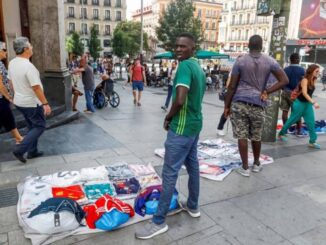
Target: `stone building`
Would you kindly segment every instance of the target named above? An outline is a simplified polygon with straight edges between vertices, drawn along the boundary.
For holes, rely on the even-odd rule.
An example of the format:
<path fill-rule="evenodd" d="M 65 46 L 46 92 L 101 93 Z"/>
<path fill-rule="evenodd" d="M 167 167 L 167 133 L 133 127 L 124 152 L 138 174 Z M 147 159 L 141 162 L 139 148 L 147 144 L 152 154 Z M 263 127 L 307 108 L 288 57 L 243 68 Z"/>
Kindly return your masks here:
<path fill-rule="evenodd" d="M 195 7 L 194 16 L 199 17 L 202 22 L 204 32 L 204 36 L 205 40 L 202 45 L 203 49 L 213 48 L 218 46 L 218 33 L 219 29 L 218 27 L 220 15 L 223 6 L 219 2 L 221 1 L 215 0 L 192 0 Z M 155 30 L 159 23 L 159 19 L 162 15 L 166 9 L 171 0 L 152 0 L 151 4 L 143 8 L 143 21 L 144 31 L 148 34 L 149 38 L 150 44 L 151 49 L 156 53 L 164 51 L 158 47 L 158 42 Z M 141 10 L 139 9 L 133 13 L 132 18 L 135 21 L 140 21 L 141 15 Z"/>
<path fill-rule="evenodd" d="M 117 24 L 121 21 L 126 21 L 126 0 L 64 0 L 65 29 L 66 36 L 67 35 L 76 30 L 81 36 L 82 40 L 84 40 L 85 44 L 88 42 L 90 34 L 90 29 L 92 25 L 96 25 L 95 26 L 99 32 L 99 38 L 101 41 L 101 45 L 103 49 L 102 55 L 112 55 L 111 39 L 113 35 L 113 32 Z"/>
<path fill-rule="evenodd" d="M 267 54 L 269 51 L 271 34 L 272 24 L 272 16 L 257 16 L 257 0 L 223 0 L 223 10 L 221 14 L 221 21 L 219 27 L 219 41 L 223 47 L 225 51 L 241 52 L 245 52 L 247 49 L 249 37 L 255 34 L 261 35 L 264 41 L 264 50 Z"/>

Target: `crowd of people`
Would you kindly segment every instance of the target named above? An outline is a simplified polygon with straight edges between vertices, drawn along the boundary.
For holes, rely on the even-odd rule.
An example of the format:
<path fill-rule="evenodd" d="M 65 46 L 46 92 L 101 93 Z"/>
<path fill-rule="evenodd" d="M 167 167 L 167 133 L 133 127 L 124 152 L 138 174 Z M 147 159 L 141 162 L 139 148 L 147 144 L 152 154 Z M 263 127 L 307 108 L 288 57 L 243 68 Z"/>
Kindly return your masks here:
<path fill-rule="evenodd" d="M 222 86 L 227 88 L 224 104 L 224 110 L 218 125 L 218 130 L 222 130 L 226 121 L 230 118 L 234 138 L 237 139 L 242 165 L 237 171 L 241 176 L 250 177 L 251 173 L 259 173 L 262 169 L 259 159 L 261 150 L 261 141 L 266 108 L 269 95 L 282 89 L 281 103 L 282 117 L 284 125 L 277 136 L 282 141 L 286 141 L 287 130 L 292 124 L 297 123 L 297 129 L 300 133 L 302 116 L 309 131 L 310 138 L 308 146 L 316 149 L 320 148 L 315 131 L 315 121 L 314 110 L 320 107 L 313 95 L 319 75 L 319 66 L 311 64 L 306 71 L 299 66 L 299 55 L 295 53 L 290 56 L 291 65 L 284 69 L 271 57 L 262 53 L 263 43 L 263 38 L 257 34 L 249 38 L 249 53 L 238 57 L 230 72 L 224 77 Z M 173 62 L 170 69 L 167 68 L 168 94 L 162 109 L 168 112 L 164 119 L 163 126 L 167 133 L 165 144 L 165 153 L 162 176 L 162 191 L 159 201 L 158 208 L 151 221 L 136 231 L 136 237 L 140 239 L 148 239 L 167 231 L 166 218 L 178 176 L 179 171 L 184 163 L 189 175 L 188 186 L 188 199 L 179 201 L 181 208 L 194 218 L 200 217 L 200 211 L 198 206 L 200 185 L 199 174 L 199 165 L 197 155 L 197 144 L 203 124 L 202 109 L 202 103 L 207 85 L 207 78 L 222 74 L 218 67 L 214 67 L 212 71 L 208 68 L 206 74 L 200 65 L 197 59 L 193 58 L 196 45 L 195 37 L 188 33 L 183 33 L 176 39 L 176 56 L 178 61 Z M 13 46 L 17 57 L 10 61 L 8 71 L 2 62 L 0 62 L 0 100 L 1 124 L 6 130 L 11 132 L 16 141 L 13 153 L 16 158 L 22 162 L 26 162 L 24 155 L 27 151 L 27 158 L 34 158 L 44 155 L 38 148 L 38 139 L 45 130 L 45 117 L 51 113 L 51 108 L 44 94 L 39 72 L 29 60 L 33 53 L 33 48 L 28 39 L 20 36 L 14 41 Z M 83 56 L 78 62 L 75 56 L 70 65 L 74 85 L 72 93 L 77 96 L 83 95 L 77 88 L 78 75 L 80 73 L 86 99 L 86 113 L 94 113 L 95 109 L 92 100 L 92 95 L 95 89 L 94 72 L 99 69 L 99 65 L 93 67 L 87 56 Z M 142 91 L 149 81 L 146 74 L 148 67 L 141 65 L 140 60 L 136 58 L 133 63 L 128 64 L 129 77 L 128 82 L 132 84 L 133 102 L 135 106 L 141 106 Z M 28 133 L 23 137 L 18 133 L 10 107 L 10 103 L 14 104 L 24 117 L 29 129 Z M 110 67 L 105 59 L 100 66 L 104 68 L 103 81 L 110 79 Z M 250 141 L 254 158 L 253 166 L 249 168 L 248 157 L 248 141 Z M 6 59 L 6 48 L 4 43 L 0 43 L 0 59 Z M 276 81 L 271 85 L 267 86 L 270 80 Z M 172 96 L 172 105 L 168 111 L 171 98 Z M 288 119 L 289 110 L 291 113 Z"/>

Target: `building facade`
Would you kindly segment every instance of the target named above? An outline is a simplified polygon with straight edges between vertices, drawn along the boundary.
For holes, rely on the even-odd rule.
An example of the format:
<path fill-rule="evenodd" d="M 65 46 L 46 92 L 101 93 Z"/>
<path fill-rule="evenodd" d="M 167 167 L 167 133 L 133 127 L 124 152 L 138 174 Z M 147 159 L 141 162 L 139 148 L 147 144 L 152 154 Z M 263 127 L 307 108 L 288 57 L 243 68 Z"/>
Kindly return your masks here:
<path fill-rule="evenodd" d="M 64 0 L 65 23 L 65 27 L 66 35 L 68 35 L 75 31 L 79 33 L 86 46 L 89 39 L 90 33 L 90 28 L 94 25 L 99 32 L 99 37 L 103 50 L 101 54 L 105 56 L 112 55 L 112 48 L 111 41 L 113 34 L 114 29 L 119 22 L 126 20 L 126 0 Z"/>
<path fill-rule="evenodd" d="M 218 33 L 219 29 L 218 27 L 220 16 L 223 6 L 218 0 L 192 0 L 195 7 L 194 16 L 199 18 L 202 22 L 204 33 L 204 38 L 205 40 L 202 45 L 202 49 L 214 48 L 218 48 Z M 165 51 L 159 47 L 155 30 L 159 23 L 159 20 L 169 4 L 171 3 L 171 0 L 152 0 L 151 4 L 143 8 L 143 21 L 144 31 L 148 34 L 149 40 L 149 44 L 153 54 Z M 141 10 L 139 9 L 132 14 L 133 21 L 141 21 Z"/>
<path fill-rule="evenodd" d="M 243 52 L 247 51 L 249 37 L 256 34 L 262 36 L 264 43 L 264 52 L 268 54 L 269 50 L 271 37 L 272 23 L 273 16 L 257 16 L 257 0 L 223 0 L 223 10 L 221 14 L 221 21 L 219 27 L 219 41 L 224 51 L 239 52 Z"/>

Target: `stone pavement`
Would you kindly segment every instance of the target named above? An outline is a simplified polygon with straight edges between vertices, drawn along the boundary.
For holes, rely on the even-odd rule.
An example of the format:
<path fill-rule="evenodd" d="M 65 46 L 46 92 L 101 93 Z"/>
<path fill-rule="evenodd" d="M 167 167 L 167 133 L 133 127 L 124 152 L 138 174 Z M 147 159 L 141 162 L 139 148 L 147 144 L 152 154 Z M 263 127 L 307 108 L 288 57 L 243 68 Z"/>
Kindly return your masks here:
<path fill-rule="evenodd" d="M 319 140 L 323 150 L 312 150 L 307 148 L 307 138 L 290 137 L 289 142 L 285 144 L 277 143 L 263 145 L 263 152 L 274 157 L 275 163 L 264 167 L 264 171 L 246 178 L 233 173 L 220 183 L 201 178 L 201 192 L 200 201 L 202 216 L 198 219 L 192 219 L 185 212 L 168 218 L 167 222 L 170 228 L 167 233 L 148 241 L 139 241 L 134 238 L 135 229 L 143 223 L 139 223 L 116 231 L 85 235 L 73 236 L 54 243 L 58 245 L 75 244 L 188 244 L 209 244 L 258 245 L 262 244 L 281 245 L 291 245 L 326 244 L 326 167 L 325 162 L 326 136 L 320 136 Z M 121 160 L 130 163 L 151 163 L 159 169 L 163 161 L 152 154 L 155 148 L 163 147 L 166 134 L 162 128 L 163 119 L 165 114 L 160 108 L 164 101 L 166 92 L 159 88 L 147 88 L 144 94 L 141 108 L 133 106 L 130 87 L 123 88 L 120 84 L 115 86 L 121 98 L 121 105 L 114 109 L 109 106 L 91 115 L 83 115 L 75 122 L 56 128 L 47 130 L 40 140 L 40 150 L 44 151 L 46 156 L 38 159 L 30 160 L 24 165 L 14 160 L 10 154 L 14 142 L 6 135 L 0 135 L 0 191 L 17 186 L 17 182 L 29 175 L 45 175 L 61 170 L 72 170 L 112 163 Z M 29 240 L 25 239 L 16 218 L 16 206 L 0 207 L 0 244 L 19 245 L 31 244 Z M 208 91 L 205 96 L 203 108 L 204 116 L 204 126 L 201 139 L 215 138 L 217 121 L 224 105 L 218 101 L 215 93 Z M 322 98 L 326 93 L 317 92 L 317 100 L 322 105 L 316 114 L 318 119 L 326 119 L 326 97 Z M 182 193 L 187 196 L 187 174 L 179 176 L 178 187 Z M 83 96 L 79 102 L 78 107 L 81 111 L 85 108 Z M 232 140 L 231 127 L 225 139 Z"/>

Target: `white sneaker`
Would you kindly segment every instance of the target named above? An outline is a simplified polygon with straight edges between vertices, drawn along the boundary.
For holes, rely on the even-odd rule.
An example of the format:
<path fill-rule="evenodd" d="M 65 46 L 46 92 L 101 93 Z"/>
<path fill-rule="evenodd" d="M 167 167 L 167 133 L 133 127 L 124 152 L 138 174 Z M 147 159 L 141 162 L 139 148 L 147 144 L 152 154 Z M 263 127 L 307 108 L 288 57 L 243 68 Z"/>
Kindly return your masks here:
<path fill-rule="evenodd" d="M 252 169 L 251 168 L 252 172 L 253 172 L 257 173 L 261 171 L 262 169 L 262 165 L 261 164 L 259 165 L 253 164 Z"/>
<path fill-rule="evenodd" d="M 220 130 L 218 129 L 217 131 L 217 135 L 220 136 L 225 136 L 225 131 L 224 130 Z"/>
<path fill-rule="evenodd" d="M 241 175 L 246 177 L 250 177 L 250 169 L 249 168 L 247 169 L 246 170 L 241 167 L 237 169 L 236 172 Z"/>

